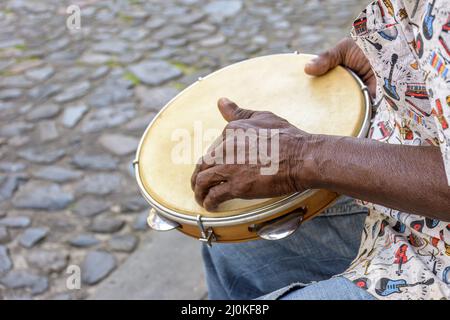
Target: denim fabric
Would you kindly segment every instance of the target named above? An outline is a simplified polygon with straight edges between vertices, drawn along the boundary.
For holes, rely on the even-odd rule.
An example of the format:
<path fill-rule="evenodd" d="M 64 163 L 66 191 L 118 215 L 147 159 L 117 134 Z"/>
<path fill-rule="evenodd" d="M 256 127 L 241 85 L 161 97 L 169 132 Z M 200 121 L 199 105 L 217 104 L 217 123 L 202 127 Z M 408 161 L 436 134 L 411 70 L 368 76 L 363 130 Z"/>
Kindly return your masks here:
<path fill-rule="evenodd" d="M 319 281 L 306 286 L 302 284 L 294 284 L 276 291 L 260 298 L 257 300 L 272 300 L 276 299 L 283 300 L 377 300 L 366 291 L 357 286 L 349 280 L 343 277 L 335 277 L 328 280 Z"/>
<path fill-rule="evenodd" d="M 342 196 L 337 199 L 338 200 L 334 203 L 335 204 L 321 213 L 321 215 L 322 216 L 345 215 L 366 212 L 368 213 L 368 209 L 357 204 L 354 199 L 346 196 Z"/>
<path fill-rule="evenodd" d="M 205 268 L 209 295 L 209 299 L 254 299 L 295 283 L 310 283 L 314 281 L 326 280 L 344 271 L 356 256 L 359 248 L 364 223 L 367 213 L 360 208 L 358 212 L 349 213 L 338 207 L 352 205 L 350 199 L 343 199 L 332 211 L 304 223 L 297 232 L 285 239 L 277 241 L 271 241 L 261 240 L 235 244 L 214 244 L 211 249 L 204 245 L 202 252 Z"/>

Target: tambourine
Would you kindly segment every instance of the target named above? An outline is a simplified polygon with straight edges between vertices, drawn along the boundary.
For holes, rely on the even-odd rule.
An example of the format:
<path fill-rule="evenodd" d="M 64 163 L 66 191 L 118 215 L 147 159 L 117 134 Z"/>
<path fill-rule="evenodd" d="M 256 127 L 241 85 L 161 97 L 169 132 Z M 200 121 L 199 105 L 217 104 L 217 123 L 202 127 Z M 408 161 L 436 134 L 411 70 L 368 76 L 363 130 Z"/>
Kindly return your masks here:
<path fill-rule="evenodd" d="M 336 192 L 325 190 L 311 190 L 270 199 L 245 200 L 237 199 L 228 201 L 220 205 L 217 212 L 208 212 L 196 203 L 189 183 L 198 158 L 204 154 L 196 154 L 196 149 L 202 153 L 227 124 L 216 107 L 219 97 L 226 97 L 234 101 L 240 106 L 254 110 L 270 111 L 287 120 L 292 124 L 309 133 L 345 136 L 365 137 L 369 127 L 371 112 L 371 102 L 367 88 L 355 74 L 340 66 L 319 77 L 313 77 L 304 73 L 305 64 L 315 56 L 294 53 L 272 55 L 255 58 L 231 65 L 200 79 L 171 100 L 159 113 L 148 126 L 140 142 L 134 164 L 137 182 L 142 193 L 151 206 L 148 223 L 151 228 L 160 231 L 177 230 L 187 235 L 208 243 L 217 242 L 238 242 L 258 239 L 277 240 L 289 236 L 305 221 L 319 214 L 333 203 L 339 196 Z M 185 148 L 182 161 L 176 155 L 180 145 L 180 137 L 184 137 Z M 197 137 L 200 131 L 209 136 L 210 140 Z"/>

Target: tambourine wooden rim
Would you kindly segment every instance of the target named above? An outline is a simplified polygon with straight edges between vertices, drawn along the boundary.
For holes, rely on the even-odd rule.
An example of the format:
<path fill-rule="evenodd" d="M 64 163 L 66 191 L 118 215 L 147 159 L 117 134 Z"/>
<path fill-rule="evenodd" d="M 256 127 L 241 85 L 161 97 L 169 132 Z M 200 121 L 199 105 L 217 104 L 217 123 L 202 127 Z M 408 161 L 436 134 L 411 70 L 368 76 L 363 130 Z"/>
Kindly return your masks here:
<path fill-rule="evenodd" d="M 300 193 L 295 193 L 285 197 L 277 201 L 253 210 L 236 215 L 223 217 L 202 217 L 201 221 L 204 227 L 224 227 L 264 220 L 281 212 L 289 212 L 299 208 L 304 200 L 323 190 L 310 189 Z M 136 154 L 136 158 L 133 163 L 135 171 L 136 178 L 140 191 L 149 204 L 157 211 L 157 214 L 169 220 L 185 225 L 198 225 L 199 221 L 197 217 L 180 213 L 164 206 L 157 202 L 146 190 L 142 182 L 139 171 L 139 157 L 144 139 L 155 121 L 166 108 L 170 107 L 171 103 L 181 95 L 185 91 L 182 91 L 170 101 L 162 109 L 154 118 L 147 127 L 140 141 Z M 362 81 L 356 74 L 349 69 L 345 68 L 359 84 L 364 96 L 365 111 L 364 118 L 360 131 L 356 137 L 361 138 L 366 137 L 368 131 L 370 126 L 371 112 L 371 101 L 367 86 Z M 202 79 L 203 82 L 216 73 L 213 73 Z M 280 55 L 292 55 L 296 53 L 277 54 Z M 221 72 L 227 69 L 227 67 L 215 72 Z M 198 81 L 191 85 L 195 85 Z"/>

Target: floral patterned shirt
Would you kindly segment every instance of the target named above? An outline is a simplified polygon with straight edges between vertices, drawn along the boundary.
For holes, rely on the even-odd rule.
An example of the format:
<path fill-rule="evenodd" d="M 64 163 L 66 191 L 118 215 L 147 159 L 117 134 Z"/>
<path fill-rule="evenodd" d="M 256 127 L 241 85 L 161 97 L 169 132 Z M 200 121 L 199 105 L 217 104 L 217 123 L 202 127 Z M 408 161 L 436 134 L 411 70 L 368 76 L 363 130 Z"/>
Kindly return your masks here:
<path fill-rule="evenodd" d="M 387 143 L 411 145 L 430 145 L 439 146 L 442 152 L 447 178 L 450 183 L 450 0 L 379 0 L 371 3 L 353 23 L 352 36 L 365 53 L 377 78 L 377 91 L 374 103 L 376 111 L 369 134 L 370 138 Z M 363 203 L 369 210 L 358 256 L 343 275 L 379 299 L 450 299 L 450 223 L 389 209 L 375 204 Z"/>

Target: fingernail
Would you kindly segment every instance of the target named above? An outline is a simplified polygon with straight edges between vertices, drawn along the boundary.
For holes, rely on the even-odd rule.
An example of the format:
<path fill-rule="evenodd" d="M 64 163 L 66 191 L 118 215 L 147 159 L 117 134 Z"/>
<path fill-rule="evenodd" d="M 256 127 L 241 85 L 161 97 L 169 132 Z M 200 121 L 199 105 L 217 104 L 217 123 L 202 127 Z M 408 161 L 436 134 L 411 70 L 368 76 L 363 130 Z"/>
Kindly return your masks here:
<path fill-rule="evenodd" d="M 219 103 L 227 103 L 229 100 L 227 98 L 223 97 L 219 99 Z"/>
<path fill-rule="evenodd" d="M 305 65 L 308 67 L 312 66 L 316 63 L 318 59 L 316 58 L 315 58 L 311 60 Z"/>

